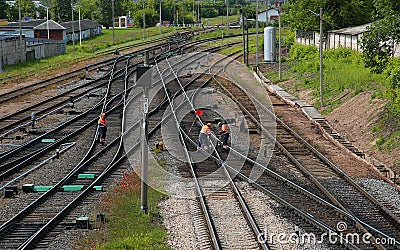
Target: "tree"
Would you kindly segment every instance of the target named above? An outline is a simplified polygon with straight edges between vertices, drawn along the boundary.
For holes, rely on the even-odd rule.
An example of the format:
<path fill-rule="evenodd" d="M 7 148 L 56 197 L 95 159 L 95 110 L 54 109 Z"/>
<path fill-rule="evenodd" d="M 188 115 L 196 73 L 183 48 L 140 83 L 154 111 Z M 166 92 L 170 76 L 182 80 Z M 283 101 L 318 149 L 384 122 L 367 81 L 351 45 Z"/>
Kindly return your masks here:
<path fill-rule="evenodd" d="M 26 17 L 34 18 L 36 17 L 35 6 L 33 2 L 29 0 L 21 0 L 21 11 L 22 19 L 24 19 Z"/>
<path fill-rule="evenodd" d="M 42 19 L 46 18 L 47 14 L 47 9 L 45 7 L 41 6 L 37 7 L 39 8 L 36 8 L 37 13 L 36 17 Z M 50 17 L 50 12 L 49 14 L 49 19 Z"/>
<path fill-rule="evenodd" d="M 400 11 L 400 1 L 396 0 L 373 0 L 373 4 L 375 8 L 375 12 L 374 12 L 377 19 L 383 18 L 387 16 L 394 15 L 398 14 Z"/>
<path fill-rule="evenodd" d="M 355 26 L 367 23 L 373 21 L 373 7 L 372 0 L 321 0 L 297 0 L 295 1 L 290 1 L 283 6 L 285 12 L 282 18 L 294 30 L 315 30 L 319 29 L 319 18 L 311 12 L 319 13 L 319 9 L 323 7 L 323 18 L 324 20 L 323 25 L 324 30 L 329 30 L 348 27 Z"/>
<path fill-rule="evenodd" d="M 51 0 L 50 4 L 51 3 L 49 11 L 52 18 L 54 20 L 58 22 L 65 22 L 70 21 L 72 20 L 71 5 L 72 1 L 70 0 Z"/>
<path fill-rule="evenodd" d="M 96 21 L 103 25 L 107 28 L 112 27 L 112 5 L 110 0 L 96 0 L 96 5 L 99 7 L 96 13 L 97 19 Z"/>
<path fill-rule="evenodd" d="M 0 0 L 0 19 L 7 19 L 7 10 L 9 7 L 5 0 Z"/>
<path fill-rule="evenodd" d="M 95 21 L 96 19 L 96 12 L 98 8 L 98 7 L 96 4 L 95 0 L 81 0 L 77 3 L 77 7 L 81 9 L 81 15 L 82 19 L 90 19 Z"/>
<path fill-rule="evenodd" d="M 7 10 L 7 15 L 8 21 L 14 22 L 19 20 L 19 17 L 18 4 L 14 4 L 14 5 L 9 7 Z"/>
<path fill-rule="evenodd" d="M 395 45 L 400 43 L 400 21 L 398 17 L 389 16 L 381 20 L 374 22 L 372 26 L 369 28 L 369 32 L 363 35 L 361 43 L 361 47 L 363 51 L 363 56 L 364 62 L 366 67 L 370 68 L 374 73 L 382 73 L 385 69 L 390 59 L 390 58 L 394 56 L 395 49 Z"/>
<path fill-rule="evenodd" d="M 205 9 L 201 9 L 201 17 L 206 18 L 210 18 L 217 17 L 218 13 L 219 12 L 215 9 L 209 8 L 203 8 Z"/>
<path fill-rule="evenodd" d="M 364 34 L 361 43 L 361 47 L 363 51 L 363 57 L 365 66 L 369 68 L 376 73 L 382 73 L 390 60 L 394 55 L 396 45 L 400 44 L 400 17 L 398 14 L 400 10 L 400 2 L 396 0 L 379 0 L 381 1 L 374 0 L 375 10 L 375 18 L 381 18 L 377 21 L 373 22 L 369 28 L 369 32 Z"/>

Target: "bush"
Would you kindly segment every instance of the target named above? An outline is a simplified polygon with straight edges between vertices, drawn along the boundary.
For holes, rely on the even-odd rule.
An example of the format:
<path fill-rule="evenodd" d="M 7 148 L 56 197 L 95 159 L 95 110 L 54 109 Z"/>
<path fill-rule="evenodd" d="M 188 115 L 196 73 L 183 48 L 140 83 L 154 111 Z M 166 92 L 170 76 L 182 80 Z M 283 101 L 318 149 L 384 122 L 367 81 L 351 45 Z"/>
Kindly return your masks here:
<path fill-rule="evenodd" d="M 291 48 L 290 55 L 291 59 L 302 60 L 314 59 L 319 57 L 319 53 L 317 48 L 314 46 L 307 46 L 296 44 L 294 44 Z"/>

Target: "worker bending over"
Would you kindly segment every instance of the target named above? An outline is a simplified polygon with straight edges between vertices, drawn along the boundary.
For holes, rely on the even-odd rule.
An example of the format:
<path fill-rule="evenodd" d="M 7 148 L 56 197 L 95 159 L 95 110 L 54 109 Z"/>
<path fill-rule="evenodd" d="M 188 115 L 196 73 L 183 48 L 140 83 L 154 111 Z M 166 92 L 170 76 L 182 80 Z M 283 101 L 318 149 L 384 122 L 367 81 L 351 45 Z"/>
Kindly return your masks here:
<path fill-rule="evenodd" d="M 208 150 L 209 146 L 209 136 L 211 133 L 211 129 L 212 125 L 213 124 L 209 123 L 205 125 L 204 125 L 201 130 L 199 134 L 198 149 L 203 149 L 206 151 Z"/>

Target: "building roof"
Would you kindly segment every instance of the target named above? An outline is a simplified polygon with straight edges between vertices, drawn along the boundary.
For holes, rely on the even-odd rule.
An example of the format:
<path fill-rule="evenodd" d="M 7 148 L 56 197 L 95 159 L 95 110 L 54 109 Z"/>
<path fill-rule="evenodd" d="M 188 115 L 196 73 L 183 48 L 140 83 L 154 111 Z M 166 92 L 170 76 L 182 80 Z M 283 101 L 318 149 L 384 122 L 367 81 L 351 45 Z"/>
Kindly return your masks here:
<path fill-rule="evenodd" d="M 49 30 L 65 30 L 66 28 L 56 22 L 52 20 L 49 20 L 45 22 L 38 25 L 39 26 L 34 27 L 34 30 L 47 30 L 47 22 L 49 27 Z"/>
<path fill-rule="evenodd" d="M 32 29 L 37 26 L 45 22 L 47 22 L 43 19 L 37 19 L 39 20 L 23 21 L 21 23 L 21 27 L 24 28 L 32 28 Z M 14 27 L 19 28 L 19 22 L 11 22 L 6 26 L 10 27 Z"/>
<path fill-rule="evenodd" d="M 266 12 L 267 11 L 267 12 L 278 13 L 278 9 L 274 8 L 270 8 L 267 10 L 265 10 L 258 12 L 258 14 L 262 14 Z M 282 10 L 283 9 L 279 10 L 282 11 Z"/>
<path fill-rule="evenodd" d="M 0 35 L 0 41 L 5 40 L 15 40 L 19 39 L 19 35 Z"/>
<path fill-rule="evenodd" d="M 364 33 L 368 31 L 367 27 L 371 26 L 371 23 L 367 23 L 369 24 L 366 24 L 358 26 L 346 28 L 335 30 L 327 31 L 330 33 L 336 33 L 350 35 L 356 35 Z"/>
<path fill-rule="evenodd" d="M 47 29 L 47 24 L 46 20 L 31 20 L 33 21 L 21 22 L 21 24 L 22 28 L 29 29 L 37 29 L 41 30 L 43 29 Z M 67 34 L 68 33 L 72 33 L 72 21 L 60 23 L 58 23 L 52 20 L 49 20 L 49 29 L 54 30 L 66 29 Z M 99 27 L 102 27 L 102 25 L 92 21 L 93 20 L 86 19 L 82 19 L 84 20 L 80 20 L 81 24 L 81 29 L 84 30 L 91 29 Z M 11 22 L 13 23 L 8 23 L 8 25 L 2 27 L 19 28 L 19 23 L 17 22 Z M 73 22 L 74 26 L 74 30 L 77 31 L 79 30 L 79 20 L 76 20 Z"/>
<path fill-rule="evenodd" d="M 94 28 L 101 27 L 102 25 L 92 21 L 93 20 L 86 19 L 82 19 L 84 20 L 80 20 L 81 26 L 81 30 L 93 29 Z M 68 33 L 72 33 L 72 21 L 68 21 L 70 22 L 65 22 L 61 23 L 62 26 L 66 28 L 66 32 Z M 73 22 L 74 26 L 74 30 L 75 32 L 79 31 L 79 20 Z"/>

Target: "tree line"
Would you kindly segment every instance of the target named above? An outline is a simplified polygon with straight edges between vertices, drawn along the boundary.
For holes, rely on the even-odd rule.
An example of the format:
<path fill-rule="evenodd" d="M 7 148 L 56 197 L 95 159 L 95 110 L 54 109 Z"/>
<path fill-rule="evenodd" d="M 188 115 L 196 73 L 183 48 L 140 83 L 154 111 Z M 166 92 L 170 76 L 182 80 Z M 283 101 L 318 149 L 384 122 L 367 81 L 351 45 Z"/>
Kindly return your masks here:
<path fill-rule="evenodd" d="M 145 22 L 147 27 L 155 26 L 159 19 L 159 13 L 160 1 L 162 5 L 162 20 L 172 23 L 191 23 L 199 21 L 203 18 L 209 18 L 226 15 L 225 1 L 221 0 L 212 1 L 176 0 L 114 0 L 114 16 L 131 16 L 134 26 L 139 27 L 143 27 L 143 12 L 145 12 Z M 72 7 L 76 12 L 79 7 L 83 18 L 90 19 L 107 27 L 112 26 L 112 0 L 42 0 L 40 4 L 49 8 L 49 18 L 58 22 L 66 22 L 72 19 Z M 36 8 L 34 4 L 31 0 L 21 0 L 21 9 L 22 19 L 27 18 L 42 18 L 46 17 L 46 8 L 42 6 Z M 6 19 L 10 21 L 18 21 L 18 1 L 10 7 L 5 0 L 0 0 L 0 19 Z M 239 8 L 246 8 L 249 14 L 255 15 L 255 8 L 251 8 L 254 4 L 247 3 L 243 0 L 229 0 L 229 14 L 232 15 L 239 13 Z"/>
<path fill-rule="evenodd" d="M 319 9 L 323 7 L 323 25 L 325 31 L 372 23 L 369 32 L 364 35 L 361 44 L 365 61 L 365 65 L 377 73 L 383 72 L 394 55 L 396 46 L 400 41 L 400 0 L 289 0 L 282 6 L 282 22 L 293 30 L 319 30 Z M 112 26 L 112 1 L 114 1 L 114 16 L 131 15 L 134 27 L 143 27 L 143 11 L 145 15 L 145 22 L 147 27 L 153 26 L 159 21 L 159 12 L 160 2 L 162 6 L 162 20 L 172 23 L 191 23 L 213 17 L 226 15 L 225 1 L 228 1 L 230 15 L 238 14 L 241 7 L 248 18 L 255 18 L 255 3 L 243 0 L 210 0 L 204 1 L 190 0 L 56 0 L 42 0 L 40 4 L 49 7 L 49 18 L 58 22 L 70 21 L 73 17 L 71 8 L 80 9 L 82 18 L 90 19 L 107 27 Z M 20 0 L 21 4 L 21 10 L 22 20 L 26 17 L 37 18 L 45 18 L 47 9 L 41 5 L 37 9 L 31 0 Z M 6 19 L 10 21 L 18 21 L 18 6 L 17 1 L 13 6 L 9 6 L 5 0 L 0 0 L 0 19 Z M 260 0 L 259 10 L 265 9 L 265 2 Z"/>

